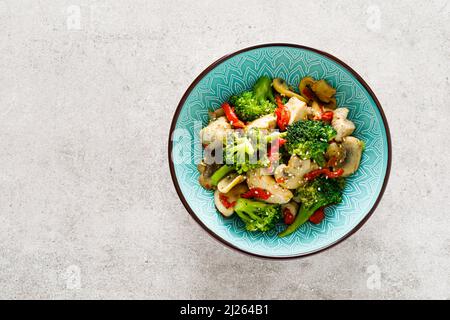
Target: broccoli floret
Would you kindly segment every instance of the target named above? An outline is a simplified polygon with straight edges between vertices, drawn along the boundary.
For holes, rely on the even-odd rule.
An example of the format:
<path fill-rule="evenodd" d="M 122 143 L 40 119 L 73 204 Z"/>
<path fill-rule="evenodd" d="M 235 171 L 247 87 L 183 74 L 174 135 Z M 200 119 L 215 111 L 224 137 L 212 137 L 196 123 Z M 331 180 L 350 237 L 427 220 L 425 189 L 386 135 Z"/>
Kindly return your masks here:
<path fill-rule="evenodd" d="M 246 91 L 238 95 L 235 95 L 230 98 L 231 105 L 232 104 L 239 119 L 246 121 L 252 121 L 264 115 L 274 112 L 275 109 L 274 98 L 271 86 L 271 79 L 264 76 L 258 79 L 253 88 L 252 91 Z"/>
<path fill-rule="evenodd" d="M 292 233 L 307 221 L 314 213 L 318 209 L 325 206 L 338 203 L 342 201 L 342 191 L 344 187 L 345 179 L 328 179 L 324 177 L 320 177 L 308 182 L 304 185 L 297 189 L 297 192 L 294 199 L 302 204 L 293 223 L 287 227 L 284 231 L 279 234 L 280 238 L 286 236 Z"/>
<path fill-rule="evenodd" d="M 304 121 L 298 121 L 287 127 L 286 141 L 287 140 L 286 146 L 289 153 L 293 155 L 297 155 L 304 160 L 311 159 L 315 161 L 318 165 L 323 166 L 325 165 L 325 159 L 324 155 L 328 147 L 328 142 L 336 136 L 336 132 L 333 127 L 321 121 L 308 120 Z"/>
<path fill-rule="evenodd" d="M 230 136 L 227 139 L 224 151 L 224 160 L 227 165 L 232 167 L 240 174 L 244 173 L 250 170 L 268 166 L 270 162 L 267 155 L 267 146 L 268 140 L 273 136 L 269 135 L 264 135 L 259 129 L 253 129 L 244 133 L 236 131 Z"/>
<path fill-rule="evenodd" d="M 246 230 L 251 231 L 260 231 L 264 232 L 272 229 L 275 225 L 281 218 L 281 209 L 280 205 L 276 204 L 270 204 L 258 201 L 247 199 L 241 198 L 237 200 L 234 210 L 237 214 L 246 225 Z"/>

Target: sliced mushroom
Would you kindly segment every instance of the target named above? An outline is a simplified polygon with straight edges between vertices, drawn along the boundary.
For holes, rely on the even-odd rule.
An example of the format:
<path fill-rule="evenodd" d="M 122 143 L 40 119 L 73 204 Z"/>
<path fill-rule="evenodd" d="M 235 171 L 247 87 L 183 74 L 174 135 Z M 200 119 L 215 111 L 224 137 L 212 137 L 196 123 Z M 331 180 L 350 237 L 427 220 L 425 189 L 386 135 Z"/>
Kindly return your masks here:
<path fill-rule="evenodd" d="M 200 173 L 199 180 L 200 185 L 206 189 L 213 189 L 213 187 L 211 181 L 211 177 L 213 173 L 217 170 L 220 165 L 214 163 L 209 165 L 202 161 L 202 162 L 198 164 L 197 168 Z"/>
<path fill-rule="evenodd" d="M 216 140 L 222 141 L 224 139 L 231 128 L 231 125 L 226 118 L 227 117 L 222 116 L 212 121 L 204 128 L 200 132 L 200 139 L 203 144 L 209 144 Z"/>
<path fill-rule="evenodd" d="M 305 98 L 291 90 L 285 80 L 280 78 L 275 78 L 272 83 L 273 88 L 277 91 L 280 95 L 290 97 L 288 98 L 295 97 L 302 101 L 307 102 Z"/>
<path fill-rule="evenodd" d="M 231 205 L 239 199 L 240 195 L 248 191 L 248 186 L 244 183 L 243 183 L 236 186 L 227 193 L 222 193 L 216 190 L 214 194 L 214 199 L 215 205 L 219 212 L 225 217 L 230 217 L 234 213 L 234 209 Z M 226 207 L 223 201 L 228 202 Z"/>
<path fill-rule="evenodd" d="M 274 129 L 276 125 L 276 116 L 272 114 L 268 114 L 268 115 L 263 116 L 251 122 L 246 126 L 246 130 L 249 130 L 253 128 L 266 129 Z"/>
<path fill-rule="evenodd" d="M 271 193 L 271 195 L 268 199 L 263 201 L 270 203 L 281 204 L 288 203 L 292 199 L 293 195 L 291 191 L 279 185 L 271 175 L 265 175 L 264 170 L 260 169 L 255 169 L 247 172 L 247 183 L 249 188 L 260 188 L 267 191 Z"/>
<path fill-rule="evenodd" d="M 301 120 L 307 120 L 310 109 L 311 108 L 307 107 L 306 103 L 300 100 L 296 97 L 293 97 L 289 99 L 289 100 L 285 105 L 288 109 L 290 112 L 289 124 L 291 124 L 294 122 Z"/>
<path fill-rule="evenodd" d="M 319 168 L 317 164 L 313 162 L 309 159 L 305 160 L 300 159 L 298 156 L 292 155 L 289 161 L 288 165 L 282 164 L 277 167 L 275 171 L 275 179 L 279 184 L 281 186 L 288 189 L 296 189 L 300 186 L 304 184 L 304 175 L 310 172 Z"/>
<path fill-rule="evenodd" d="M 336 169 L 342 168 L 344 170 L 343 177 L 347 177 L 354 173 L 358 169 L 360 162 L 364 145 L 362 141 L 352 136 L 344 137 L 344 141 L 342 142 L 342 146 L 345 150 L 346 156 L 343 162 L 337 165 L 335 168 Z"/>
<path fill-rule="evenodd" d="M 336 91 L 326 80 L 322 79 L 317 81 L 316 81 L 312 84 L 311 85 L 311 89 L 317 97 L 319 99 L 323 102 L 328 103 L 329 103 L 334 95 L 335 95 Z"/>
<path fill-rule="evenodd" d="M 220 117 L 225 116 L 225 112 L 224 112 L 223 108 L 220 108 L 213 111 L 209 111 L 208 113 L 210 120 L 215 120 Z"/>
<path fill-rule="evenodd" d="M 232 188 L 246 180 L 246 177 L 242 175 L 238 175 L 237 173 L 231 173 L 221 179 L 217 186 L 217 188 L 221 193 L 225 193 L 229 192 Z"/>
<path fill-rule="evenodd" d="M 334 110 L 333 117 L 331 124 L 336 131 L 337 133 L 335 139 L 338 143 L 342 141 L 344 137 L 351 135 L 354 131 L 355 130 L 355 126 L 353 122 L 347 119 L 348 113 L 349 113 L 349 109 L 345 108 L 336 108 L 338 109 Z"/>
<path fill-rule="evenodd" d="M 339 144 L 335 142 L 333 142 L 329 144 L 325 155 L 328 160 L 333 160 L 331 165 L 335 166 L 343 162 L 346 156 L 346 151 L 342 144 Z"/>

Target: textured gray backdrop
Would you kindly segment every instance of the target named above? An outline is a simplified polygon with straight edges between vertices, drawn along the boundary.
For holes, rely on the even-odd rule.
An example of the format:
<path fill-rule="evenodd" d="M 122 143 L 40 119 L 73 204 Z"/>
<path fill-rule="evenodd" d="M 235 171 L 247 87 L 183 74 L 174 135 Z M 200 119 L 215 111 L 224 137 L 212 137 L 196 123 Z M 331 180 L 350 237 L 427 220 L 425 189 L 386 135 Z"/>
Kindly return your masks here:
<path fill-rule="evenodd" d="M 105 1 L 11 1 L 0 2 L 0 298 L 306 298 L 450 298 L 450 208 L 449 190 L 450 82 L 450 3 L 446 0 L 429 2 L 395 1 L 282 1 L 280 5 L 273 1 Z M 331 250 L 308 258 L 283 262 L 259 260 L 231 251 L 208 236 L 190 217 L 181 204 L 172 185 L 167 162 L 168 129 L 177 103 L 192 80 L 215 59 L 240 48 L 265 42 L 292 42 L 325 50 L 344 60 L 365 78 L 382 103 L 390 124 L 393 143 L 393 162 L 390 183 L 376 213 L 357 234 Z"/>

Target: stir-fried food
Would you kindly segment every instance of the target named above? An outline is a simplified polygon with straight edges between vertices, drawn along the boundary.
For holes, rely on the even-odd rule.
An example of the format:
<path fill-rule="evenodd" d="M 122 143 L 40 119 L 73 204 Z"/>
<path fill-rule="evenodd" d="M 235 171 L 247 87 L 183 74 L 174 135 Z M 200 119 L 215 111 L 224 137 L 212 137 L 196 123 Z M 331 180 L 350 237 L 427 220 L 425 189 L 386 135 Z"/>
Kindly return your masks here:
<path fill-rule="evenodd" d="M 271 79 L 265 75 L 257 80 L 251 90 L 235 94 L 218 109 L 210 112 L 210 123 L 200 131 L 200 139 L 205 149 L 203 161 L 197 166 L 200 172 L 199 183 L 206 189 L 214 191 L 214 202 L 218 211 L 225 217 L 237 216 L 249 232 L 266 232 L 281 224 L 285 225 L 284 230 L 279 233 L 280 237 L 288 236 L 307 222 L 318 224 L 327 217 L 324 208 L 342 202 L 345 179 L 356 172 L 359 167 L 365 143 L 352 135 L 356 128 L 354 123 L 349 118 L 349 108 L 337 107 L 336 96 L 336 89 L 324 79 L 305 77 L 297 84 L 298 92 L 282 78 Z"/>

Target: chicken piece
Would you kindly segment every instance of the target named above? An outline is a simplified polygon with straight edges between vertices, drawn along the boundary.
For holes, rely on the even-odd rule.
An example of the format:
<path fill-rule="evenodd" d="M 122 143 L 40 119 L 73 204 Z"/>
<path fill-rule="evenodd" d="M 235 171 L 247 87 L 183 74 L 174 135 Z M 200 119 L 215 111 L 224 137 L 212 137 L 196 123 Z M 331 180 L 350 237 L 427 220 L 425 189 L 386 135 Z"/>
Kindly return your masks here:
<path fill-rule="evenodd" d="M 247 172 L 247 183 L 249 188 L 260 188 L 271 193 L 270 197 L 264 201 L 268 203 L 279 204 L 284 204 L 289 202 L 293 197 L 293 193 L 289 190 L 279 185 L 271 175 L 265 175 L 263 169 L 255 169 Z"/>
<path fill-rule="evenodd" d="M 335 138 L 336 141 L 339 142 L 343 141 L 343 138 L 352 134 L 355 129 L 355 126 L 353 122 L 347 119 L 347 114 L 348 116 L 349 110 L 346 108 L 336 108 L 338 109 L 334 110 L 333 118 L 331 123 L 332 127 L 336 130 L 337 134 Z"/>
<path fill-rule="evenodd" d="M 275 171 L 275 180 L 281 186 L 288 189 L 296 189 L 300 186 L 305 182 L 303 178 L 305 174 L 310 172 L 319 168 L 317 164 L 313 162 L 309 159 L 305 160 L 300 159 L 298 156 L 294 155 L 289 159 L 288 165 L 282 164 L 277 167 Z"/>
<path fill-rule="evenodd" d="M 202 143 L 208 145 L 214 141 L 218 140 L 222 141 L 226 136 L 228 131 L 232 129 L 231 126 L 226 117 L 222 116 L 211 122 L 204 128 L 200 130 L 200 138 Z"/>
<path fill-rule="evenodd" d="M 294 122 L 301 120 L 307 120 L 307 118 L 311 111 L 309 107 L 307 107 L 306 103 L 300 100 L 296 97 L 293 97 L 289 99 L 289 100 L 285 105 L 288 109 L 290 112 L 289 125 L 293 123 Z"/>
<path fill-rule="evenodd" d="M 268 114 L 253 121 L 249 123 L 246 127 L 247 131 L 248 130 L 252 128 L 267 129 L 274 129 L 276 125 L 276 116 L 272 114 Z"/>

